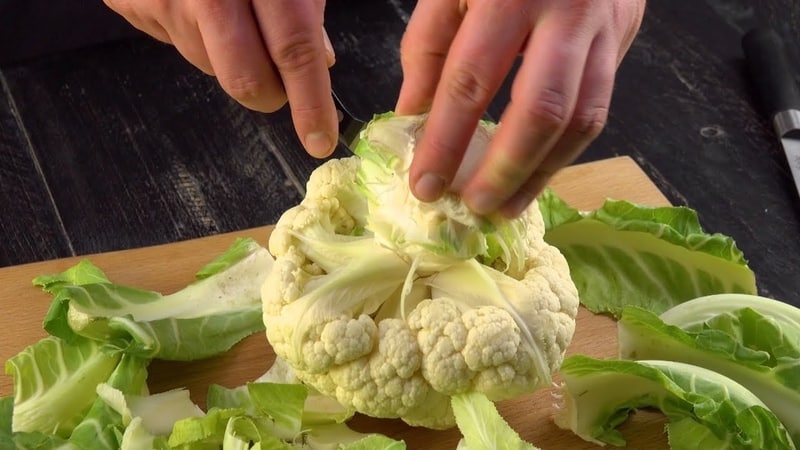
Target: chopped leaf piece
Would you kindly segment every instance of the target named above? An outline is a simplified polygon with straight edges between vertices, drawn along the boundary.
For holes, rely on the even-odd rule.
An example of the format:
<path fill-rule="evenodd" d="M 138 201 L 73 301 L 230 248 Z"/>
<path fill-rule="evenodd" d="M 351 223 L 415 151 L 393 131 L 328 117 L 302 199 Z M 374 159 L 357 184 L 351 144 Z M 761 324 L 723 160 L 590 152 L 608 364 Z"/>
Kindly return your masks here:
<path fill-rule="evenodd" d="M 142 417 L 134 417 L 124 430 L 121 440 L 120 450 L 169 450 L 168 444 L 165 438 L 161 436 L 156 436 L 149 432 L 144 425 Z"/>
<path fill-rule="evenodd" d="M 107 348 L 132 354 L 140 357 L 173 360 L 194 360 L 209 357 L 223 352 L 245 337 L 264 329 L 261 310 L 260 286 L 273 266 L 273 260 L 269 252 L 251 239 L 238 239 L 226 252 L 198 272 L 198 280 L 179 291 L 168 295 L 132 287 L 114 284 L 108 280 L 102 272 L 88 261 L 84 261 L 61 274 L 38 277 L 34 282 L 55 295 L 45 321 L 45 328 L 52 334 L 71 341 L 78 335 L 99 341 Z"/>
<path fill-rule="evenodd" d="M 297 384 L 250 383 L 247 386 L 249 394 L 257 415 L 269 417 L 275 425 L 275 432 L 278 437 L 295 436 L 301 432 L 303 411 L 308 391 L 305 386 Z"/>
<path fill-rule="evenodd" d="M 211 408 L 205 416 L 188 418 L 177 421 L 174 425 L 173 430 L 168 439 L 169 447 L 175 449 L 184 449 L 186 450 L 219 449 L 223 442 L 228 422 L 231 418 L 244 415 L 242 409 L 231 409 Z"/>
<path fill-rule="evenodd" d="M 258 429 L 251 419 L 244 416 L 237 416 L 228 420 L 222 444 L 222 450 L 251 450 L 251 443 L 261 443 L 261 436 Z"/>
<path fill-rule="evenodd" d="M 329 424 L 316 426 L 307 431 L 303 439 L 306 444 L 313 450 L 405 450 L 406 446 L 404 442 L 392 439 L 386 436 L 378 434 L 366 434 L 354 431 L 344 424 Z"/>
<path fill-rule="evenodd" d="M 665 312 L 660 317 L 638 307 L 626 307 L 618 326 L 619 353 L 621 358 L 640 359 L 660 359 L 678 361 L 705 367 L 735 380 L 758 396 L 782 422 L 792 435 L 795 445 L 800 445 L 800 415 L 797 410 L 800 403 L 800 309 L 778 301 L 757 296 L 734 294 L 720 294 L 691 300 Z"/>
<path fill-rule="evenodd" d="M 566 359 L 562 367 L 563 382 L 563 402 L 555 418 L 559 427 L 571 430 L 585 440 L 603 445 L 625 446 L 626 441 L 616 428 L 627 419 L 629 413 L 636 408 L 653 407 L 662 411 L 670 421 L 693 420 L 698 426 L 677 425 L 685 430 L 692 429 L 699 439 L 709 432 L 726 445 L 718 449 L 795 449 L 789 433 L 774 414 L 753 393 L 729 378 L 704 368 L 677 362 L 649 360 L 645 361 L 601 360 L 577 354 Z M 715 447 L 702 447 L 711 450 Z"/>
<path fill-rule="evenodd" d="M 128 424 L 120 413 L 110 405 L 103 398 L 97 397 L 86 415 L 73 431 L 68 440 L 82 448 L 115 450 L 120 448 L 119 434 L 123 432 Z M 122 394 L 141 395 L 147 392 L 146 382 L 148 361 L 129 355 L 123 355 L 119 363 L 104 384 L 118 391 Z"/>
<path fill-rule="evenodd" d="M 618 318 L 624 305 L 637 305 L 659 314 L 675 305 L 700 296 L 721 293 L 756 294 L 755 277 L 742 253 L 730 237 L 719 234 L 709 234 L 701 228 L 696 212 L 687 207 L 649 207 L 618 200 L 607 200 L 602 207 L 594 211 L 581 213 L 568 205 L 551 190 L 546 190 L 538 200 L 546 225 L 545 240 L 559 249 L 569 261 L 571 275 L 579 291 L 581 302 L 586 308 L 595 313 L 608 313 Z"/>
<path fill-rule="evenodd" d="M 517 432 L 507 423 L 497 410 L 495 405 L 484 395 L 476 393 L 454 395 L 451 399 L 457 425 L 463 436 L 458 446 L 458 450 L 538 450 L 535 446 L 521 439 Z"/>
<path fill-rule="evenodd" d="M 176 422 L 187 418 L 204 417 L 203 411 L 190 400 L 189 392 L 183 389 L 176 389 L 160 393 L 148 395 L 126 395 L 110 386 L 104 383 L 97 386 L 98 395 L 112 408 L 122 416 L 123 424 L 127 426 L 135 417 L 141 417 L 143 426 L 150 434 L 165 436 L 171 433 Z"/>
<path fill-rule="evenodd" d="M 86 339 L 78 339 L 71 345 L 61 339 L 52 336 L 43 339 L 27 348 L 7 361 L 5 367 L 6 373 L 14 378 L 14 387 L 13 431 L 39 432 L 67 438 L 81 421 L 91 406 L 97 396 L 95 390 L 97 385 L 107 380 L 119 362 L 120 355 L 103 352 L 99 343 Z"/>

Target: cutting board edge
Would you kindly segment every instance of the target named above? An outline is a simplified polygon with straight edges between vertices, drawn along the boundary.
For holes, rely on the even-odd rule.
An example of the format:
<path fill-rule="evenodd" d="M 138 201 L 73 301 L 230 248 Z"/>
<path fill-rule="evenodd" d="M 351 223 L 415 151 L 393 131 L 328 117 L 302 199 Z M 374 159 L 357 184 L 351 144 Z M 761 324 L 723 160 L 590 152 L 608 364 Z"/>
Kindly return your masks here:
<path fill-rule="evenodd" d="M 0 274 L 10 270 L 23 270 L 37 266 L 57 264 L 62 264 L 65 268 L 81 260 L 103 258 L 129 254 L 133 252 L 151 251 L 162 248 L 172 248 L 226 238 L 232 240 L 237 237 L 251 237 L 259 241 L 262 245 L 266 245 L 269 234 L 274 225 L 268 224 L 239 230 L 182 239 L 171 242 L 124 249 L 112 250 L 101 252 L 88 253 L 46 260 L 30 262 L 11 266 L 0 267 Z M 559 187 L 570 174 L 575 171 L 593 171 L 596 167 L 611 164 L 623 164 L 628 165 L 642 177 L 652 183 L 651 179 L 646 175 L 639 164 L 632 158 L 628 156 L 615 157 L 572 165 L 555 174 L 551 180 L 550 187 L 557 191 Z M 658 203 L 665 204 L 670 203 L 663 195 Z"/>

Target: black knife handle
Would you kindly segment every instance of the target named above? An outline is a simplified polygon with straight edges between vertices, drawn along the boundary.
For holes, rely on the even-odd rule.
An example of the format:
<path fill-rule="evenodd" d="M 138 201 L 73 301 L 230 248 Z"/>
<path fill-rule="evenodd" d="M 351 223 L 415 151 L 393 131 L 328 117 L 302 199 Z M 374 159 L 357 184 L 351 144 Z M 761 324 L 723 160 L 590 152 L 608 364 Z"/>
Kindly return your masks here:
<path fill-rule="evenodd" d="M 742 47 L 744 52 L 750 79 L 761 106 L 771 120 L 777 112 L 793 109 L 800 109 L 800 91 L 794 78 L 795 73 L 788 61 L 782 40 L 775 30 L 768 28 L 756 28 L 747 32 L 742 39 Z"/>

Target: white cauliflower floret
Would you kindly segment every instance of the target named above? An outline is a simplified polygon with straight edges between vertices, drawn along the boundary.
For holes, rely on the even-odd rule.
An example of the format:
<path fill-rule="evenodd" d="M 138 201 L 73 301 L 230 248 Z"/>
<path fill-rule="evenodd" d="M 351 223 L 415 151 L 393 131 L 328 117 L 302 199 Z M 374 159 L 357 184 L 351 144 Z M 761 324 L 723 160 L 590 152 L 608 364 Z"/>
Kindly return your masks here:
<path fill-rule="evenodd" d="M 517 354 L 521 341 L 519 329 L 508 312 L 498 307 L 488 306 L 467 311 L 462 318 L 465 328 L 470 331 L 466 339 L 467 344 L 462 351 L 467 366 L 474 371 L 478 371 L 512 362 L 517 359 Z"/>
<path fill-rule="evenodd" d="M 401 141 L 409 129 L 419 125 L 419 118 L 378 118 L 363 134 L 355 157 L 328 161 L 312 174 L 304 200 L 281 217 L 270 238 L 269 249 L 276 258 L 275 267 L 261 289 L 268 340 L 278 356 L 291 366 L 300 380 L 347 407 L 375 417 L 400 418 L 410 424 L 442 429 L 455 425 L 449 396 L 469 392 L 481 392 L 492 400 L 507 399 L 549 384 L 551 374 L 559 368 L 574 330 L 579 298 L 563 255 L 543 240 L 544 224 L 536 202 L 517 220 L 474 216 L 453 193 L 435 203 L 420 203 L 407 191 L 411 143 Z M 376 125 L 386 121 L 402 130 L 380 134 Z"/>
<path fill-rule="evenodd" d="M 333 363 L 338 365 L 355 360 L 370 353 L 377 338 L 377 328 L 374 321 L 367 315 L 363 314 L 356 319 L 343 316 L 340 320 L 329 322 L 324 326 L 320 339 L 326 353 L 333 358 Z"/>
<path fill-rule="evenodd" d="M 467 336 L 469 331 L 461 321 L 458 307 L 451 300 L 439 297 L 436 301 L 426 300 L 419 304 L 411 313 L 408 318 L 408 325 L 416 335 L 423 356 L 422 371 L 423 375 L 436 391 L 449 395 L 467 390 L 470 386 L 473 373 L 466 364 L 461 352 L 467 344 Z"/>

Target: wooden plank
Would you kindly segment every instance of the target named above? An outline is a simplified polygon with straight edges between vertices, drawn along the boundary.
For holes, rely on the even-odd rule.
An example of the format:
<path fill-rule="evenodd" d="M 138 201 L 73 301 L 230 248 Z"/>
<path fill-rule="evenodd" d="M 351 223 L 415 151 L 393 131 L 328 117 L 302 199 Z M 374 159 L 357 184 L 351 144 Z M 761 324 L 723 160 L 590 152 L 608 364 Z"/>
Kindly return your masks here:
<path fill-rule="evenodd" d="M 214 80 L 191 66 L 171 47 L 146 39 L 134 39 L 66 53 L 7 68 L 5 72 L 9 88 L 20 107 L 21 121 L 30 132 L 30 141 L 62 218 L 65 232 L 72 238 L 77 255 L 144 246 L 221 233 L 273 223 L 284 209 L 301 197 L 308 174 L 322 162 L 308 156 L 300 145 L 285 109 L 275 114 L 262 114 L 244 109 L 224 93 Z M 333 8 L 330 32 L 337 36 L 339 63 L 332 76 L 347 93 L 349 99 L 365 117 L 390 108 L 400 76 L 396 48 L 404 23 L 391 3 L 379 2 L 352 15 L 347 8 Z M 334 156 L 345 156 L 341 148 Z"/>
<path fill-rule="evenodd" d="M 114 282 L 170 293 L 191 282 L 194 271 L 225 249 L 236 236 L 251 236 L 266 244 L 269 228 L 262 227 L 228 234 L 139 249 L 93 255 L 89 258 L 104 270 Z M 195 401 L 203 405 L 208 384 L 213 383 L 233 387 L 258 377 L 267 369 L 274 356 L 263 334 L 257 334 L 245 340 L 221 357 L 190 363 L 153 362 L 149 382 L 153 392 L 179 387 L 188 387 Z M 71 258 L 0 269 L 0 308 L 5 312 L 0 317 L 0 359 L 5 360 L 45 335 L 40 322 L 48 306 L 48 297 L 29 285 L 35 275 L 60 271 L 77 262 L 78 258 Z M 617 158 L 568 168 L 552 180 L 552 188 L 568 202 L 579 209 L 594 209 L 607 197 L 630 200 L 644 204 L 666 205 L 666 199 L 630 158 Z M 595 447 L 555 427 L 552 422 L 553 389 L 549 388 L 533 394 L 500 403 L 499 408 L 509 422 L 525 438 L 544 448 L 591 449 Z M 459 436 L 456 430 L 440 432 L 411 428 L 395 420 L 380 420 L 357 416 L 352 423 L 353 428 L 365 431 L 380 431 L 406 440 L 410 448 L 454 448 Z M 614 322 L 606 317 L 593 315 L 582 310 L 579 316 L 576 334 L 568 353 L 582 353 L 600 357 L 615 355 Z M 644 412 L 637 414 L 625 428 L 632 449 L 667 449 L 663 429 L 663 418 L 657 414 Z M 0 396 L 11 393 L 11 379 L 0 376 Z"/>
<path fill-rule="evenodd" d="M 265 115 L 245 109 L 224 94 L 214 80 L 189 66 L 173 48 L 148 40 L 108 44 L 103 50 L 80 52 L 6 70 L 5 75 L 43 173 L 77 254 L 145 246 L 273 223 L 282 211 L 301 197 L 304 180 L 293 172 L 303 166 L 288 159 L 289 154 L 303 155 L 306 171 L 318 163 L 303 153 L 285 114 Z"/>
<path fill-rule="evenodd" d="M 0 156 L 0 227 L 0 235 L 5 238 L 0 247 L 0 267 L 72 255 L 67 237 L 60 226 L 58 215 L 38 169 L 24 129 L 20 125 L 19 118 L 12 98 L 6 87 L 2 72 L 0 72 Z"/>

